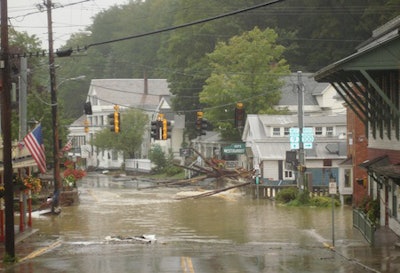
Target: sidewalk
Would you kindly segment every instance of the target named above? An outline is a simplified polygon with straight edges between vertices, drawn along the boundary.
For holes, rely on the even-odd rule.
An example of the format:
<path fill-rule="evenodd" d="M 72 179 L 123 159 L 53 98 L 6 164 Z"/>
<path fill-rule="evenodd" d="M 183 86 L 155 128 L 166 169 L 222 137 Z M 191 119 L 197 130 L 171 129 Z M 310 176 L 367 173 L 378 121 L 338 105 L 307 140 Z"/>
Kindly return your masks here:
<path fill-rule="evenodd" d="M 375 232 L 374 239 L 374 243 L 373 247 L 400 247 L 396 245 L 400 243 L 400 237 L 387 227 L 379 227 Z"/>

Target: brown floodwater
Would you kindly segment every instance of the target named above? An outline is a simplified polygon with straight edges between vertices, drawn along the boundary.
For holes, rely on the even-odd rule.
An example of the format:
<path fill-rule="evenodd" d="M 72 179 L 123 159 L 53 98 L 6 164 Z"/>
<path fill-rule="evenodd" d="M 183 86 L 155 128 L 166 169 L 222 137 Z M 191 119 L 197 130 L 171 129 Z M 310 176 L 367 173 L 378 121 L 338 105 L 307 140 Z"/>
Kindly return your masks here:
<path fill-rule="evenodd" d="M 44 252 L 11 268 L 8 272 L 144 272 L 199 272 L 204 273 L 229 272 L 368 272 L 363 263 L 355 263 L 352 259 L 357 251 L 370 248 L 359 233 L 352 226 L 352 213 L 350 207 L 340 207 L 334 209 L 334 233 L 336 252 L 325 247 L 332 242 L 332 208 L 281 207 L 271 200 L 253 198 L 238 190 L 211 197 L 179 200 L 186 192 L 199 190 L 196 186 L 190 187 L 152 187 L 152 182 L 127 179 L 117 179 L 99 174 L 90 174 L 79 183 L 80 205 L 64 208 L 59 216 L 34 216 L 33 227 L 39 230 L 34 246 L 43 248 Z M 155 236 L 155 241 L 146 244 L 131 237 L 142 236 Z"/>

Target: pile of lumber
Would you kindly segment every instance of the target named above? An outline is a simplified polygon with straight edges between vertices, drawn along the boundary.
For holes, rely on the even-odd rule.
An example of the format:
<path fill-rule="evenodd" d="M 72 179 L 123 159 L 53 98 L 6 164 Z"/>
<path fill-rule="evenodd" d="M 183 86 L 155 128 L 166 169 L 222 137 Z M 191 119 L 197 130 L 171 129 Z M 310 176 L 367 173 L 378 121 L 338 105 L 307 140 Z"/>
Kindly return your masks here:
<path fill-rule="evenodd" d="M 243 168 L 239 167 L 235 168 L 226 168 L 225 160 L 220 160 L 215 158 L 207 159 L 200 153 L 194 149 L 191 149 L 199 156 L 200 156 L 205 166 L 200 166 L 196 164 L 189 166 L 177 165 L 183 168 L 205 175 L 208 177 L 219 178 L 226 178 L 238 180 L 244 180 L 251 179 L 254 174 L 254 170 L 247 170 Z"/>

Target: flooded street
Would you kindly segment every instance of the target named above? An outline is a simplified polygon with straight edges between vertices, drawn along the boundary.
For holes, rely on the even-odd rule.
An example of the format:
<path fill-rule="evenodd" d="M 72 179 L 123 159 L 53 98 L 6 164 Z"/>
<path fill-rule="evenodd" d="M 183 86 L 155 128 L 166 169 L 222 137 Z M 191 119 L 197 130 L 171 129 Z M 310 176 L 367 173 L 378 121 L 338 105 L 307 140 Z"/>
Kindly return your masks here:
<path fill-rule="evenodd" d="M 299 208 L 278 206 L 270 200 L 259 200 L 243 195 L 238 191 L 207 198 L 178 200 L 182 192 L 195 189 L 186 187 L 178 188 L 157 187 L 151 189 L 152 183 L 127 180 L 115 180 L 103 175 L 93 174 L 83 179 L 79 186 L 80 196 L 80 204 L 72 207 L 65 207 L 59 216 L 42 216 L 33 218 L 33 227 L 39 230 L 34 248 L 42 248 L 43 252 L 8 269 L 7 272 L 97 272 L 140 272 L 144 273 L 179 272 L 197 272 L 202 273 L 231 272 L 393 272 L 391 271 L 373 271 L 372 267 L 382 269 L 381 264 L 366 264 L 352 260 L 354 255 L 371 250 L 357 230 L 352 228 L 352 215 L 350 207 L 335 208 L 335 241 L 336 251 L 329 250 L 326 245 L 332 243 L 332 219 L 331 208 Z M 154 234 L 156 241 L 151 243 L 144 243 L 131 237 Z"/>

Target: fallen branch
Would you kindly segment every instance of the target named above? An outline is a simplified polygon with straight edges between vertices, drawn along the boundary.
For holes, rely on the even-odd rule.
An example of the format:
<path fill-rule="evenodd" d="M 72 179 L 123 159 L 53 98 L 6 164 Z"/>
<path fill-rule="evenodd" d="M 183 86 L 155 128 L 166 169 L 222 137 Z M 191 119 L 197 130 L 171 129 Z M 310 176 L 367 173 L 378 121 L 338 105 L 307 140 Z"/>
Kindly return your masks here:
<path fill-rule="evenodd" d="M 188 199 L 192 198 L 194 199 L 211 196 L 219 193 L 225 191 L 236 188 L 245 186 L 251 184 L 251 182 L 247 182 L 237 185 L 211 191 L 207 192 L 192 196 L 187 196 L 179 198 L 176 199 L 179 200 Z"/>
<path fill-rule="evenodd" d="M 176 185 L 188 183 L 194 183 L 204 179 L 208 177 L 204 175 L 205 176 L 198 176 L 193 178 L 181 180 L 175 180 L 166 182 L 158 183 L 157 184 L 157 185 L 140 188 L 140 190 L 145 189 L 158 188 L 163 186 L 166 187 L 173 185 Z"/>

